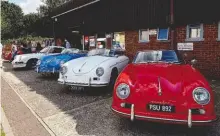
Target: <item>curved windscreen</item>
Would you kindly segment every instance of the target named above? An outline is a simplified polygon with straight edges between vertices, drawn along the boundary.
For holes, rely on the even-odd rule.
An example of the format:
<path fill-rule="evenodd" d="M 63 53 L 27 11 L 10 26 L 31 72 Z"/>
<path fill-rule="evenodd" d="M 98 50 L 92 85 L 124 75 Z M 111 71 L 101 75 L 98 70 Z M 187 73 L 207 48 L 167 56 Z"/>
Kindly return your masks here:
<path fill-rule="evenodd" d="M 48 47 L 43 48 L 40 52 L 41 53 L 46 53 L 51 49 Z"/>
<path fill-rule="evenodd" d="M 92 56 L 97 55 L 101 56 L 112 57 L 124 55 L 124 51 L 120 50 L 116 50 L 104 49 L 95 49 L 93 50 L 92 50 L 88 52 L 88 56 Z"/>
<path fill-rule="evenodd" d="M 73 48 L 69 49 L 65 49 L 60 53 L 65 54 L 72 54 L 77 53 L 81 50 L 78 49 Z"/>
<path fill-rule="evenodd" d="M 157 62 L 162 62 L 177 63 L 179 62 L 179 60 L 176 53 L 174 52 L 176 51 L 142 51 L 144 52 L 139 52 L 136 56 L 134 60 L 134 63 L 142 63 Z"/>
<path fill-rule="evenodd" d="M 91 50 L 88 52 L 88 56 L 101 55 L 105 53 L 105 49 L 93 49 L 94 50 Z"/>

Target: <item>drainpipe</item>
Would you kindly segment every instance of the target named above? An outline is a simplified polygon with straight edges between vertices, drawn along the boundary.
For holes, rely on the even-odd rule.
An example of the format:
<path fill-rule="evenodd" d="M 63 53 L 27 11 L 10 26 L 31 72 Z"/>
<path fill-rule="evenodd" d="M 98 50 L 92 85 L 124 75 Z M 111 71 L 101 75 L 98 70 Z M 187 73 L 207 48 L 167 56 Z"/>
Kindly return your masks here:
<path fill-rule="evenodd" d="M 53 20 L 53 33 L 54 43 L 56 41 L 55 36 L 56 38 L 55 31 L 55 23 L 57 22 L 57 18 L 56 18 L 54 19 Z"/>
<path fill-rule="evenodd" d="M 170 19 L 171 33 L 171 49 L 176 50 L 175 41 L 175 34 L 174 19 L 174 0 L 170 0 Z"/>
<path fill-rule="evenodd" d="M 83 48 L 83 52 L 85 49 L 85 42 L 84 35 L 82 35 L 82 38 L 83 42 L 82 40 Z"/>

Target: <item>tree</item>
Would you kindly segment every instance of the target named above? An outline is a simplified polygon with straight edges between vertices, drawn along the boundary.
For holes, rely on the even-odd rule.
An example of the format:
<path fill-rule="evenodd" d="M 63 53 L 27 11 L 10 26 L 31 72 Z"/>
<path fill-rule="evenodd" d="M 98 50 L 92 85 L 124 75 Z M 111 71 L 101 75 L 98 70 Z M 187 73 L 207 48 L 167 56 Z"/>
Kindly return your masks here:
<path fill-rule="evenodd" d="M 41 5 L 38 9 L 39 12 L 41 16 L 48 16 L 50 12 L 52 12 L 53 9 L 65 3 L 66 2 L 71 1 L 69 0 L 43 0 L 41 1 L 45 4 L 43 5 Z"/>
<path fill-rule="evenodd" d="M 36 24 L 40 18 L 38 14 L 33 13 L 29 13 L 31 14 L 24 15 L 22 20 L 23 24 L 23 32 L 22 30 L 21 35 L 33 35 L 33 36 L 37 35 L 36 30 L 38 29 L 36 25 Z"/>
<path fill-rule="evenodd" d="M 23 13 L 21 8 L 19 6 L 12 3 L 10 3 L 6 1 L 1 1 L 1 19 L 2 29 L 1 33 L 2 35 L 2 39 L 14 38 L 19 36 L 21 30 L 23 25 L 22 24 Z"/>

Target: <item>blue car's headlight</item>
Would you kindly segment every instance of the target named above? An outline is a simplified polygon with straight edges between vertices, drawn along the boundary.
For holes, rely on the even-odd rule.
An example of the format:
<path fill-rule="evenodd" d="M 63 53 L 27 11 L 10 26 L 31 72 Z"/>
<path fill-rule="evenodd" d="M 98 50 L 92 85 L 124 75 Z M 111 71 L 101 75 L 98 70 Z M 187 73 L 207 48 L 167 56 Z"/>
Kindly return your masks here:
<path fill-rule="evenodd" d="M 41 60 L 38 60 L 36 65 L 39 66 L 41 64 Z"/>
<path fill-rule="evenodd" d="M 60 64 L 61 67 L 65 62 L 66 61 L 61 61 Z"/>

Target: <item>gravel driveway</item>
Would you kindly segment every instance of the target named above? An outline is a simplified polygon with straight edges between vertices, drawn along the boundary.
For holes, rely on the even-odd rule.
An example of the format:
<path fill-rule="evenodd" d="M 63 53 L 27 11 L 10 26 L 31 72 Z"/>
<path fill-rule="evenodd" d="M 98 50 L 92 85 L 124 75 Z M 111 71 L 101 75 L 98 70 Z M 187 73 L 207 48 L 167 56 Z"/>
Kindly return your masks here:
<path fill-rule="evenodd" d="M 140 136 L 144 135 L 151 136 L 186 136 L 190 135 L 195 136 L 197 135 L 202 136 L 220 136 L 220 119 L 214 126 L 208 127 L 195 127 L 189 130 L 186 126 L 176 125 L 170 125 L 164 124 L 152 123 L 141 121 L 136 121 L 133 123 L 126 119 L 123 119 L 113 114 L 110 109 L 111 101 L 111 92 L 107 92 L 106 88 L 97 89 L 93 88 L 88 90 L 84 92 L 68 91 L 64 91 L 63 87 L 57 83 L 57 77 L 50 77 L 44 78 L 42 77 L 32 70 L 12 70 L 10 63 L 4 63 L 3 66 L 5 67 L 2 75 L 10 85 L 14 87 L 15 89 L 21 96 L 29 105 L 44 121 L 57 136 L 88 135 L 111 136 L 120 136 L 124 135 L 129 136 Z M 215 80 L 209 79 L 210 83 L 215 93 L 216 107 L 216 111 L 218 116 L 220 116 L 220 80 Z"/>

